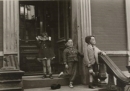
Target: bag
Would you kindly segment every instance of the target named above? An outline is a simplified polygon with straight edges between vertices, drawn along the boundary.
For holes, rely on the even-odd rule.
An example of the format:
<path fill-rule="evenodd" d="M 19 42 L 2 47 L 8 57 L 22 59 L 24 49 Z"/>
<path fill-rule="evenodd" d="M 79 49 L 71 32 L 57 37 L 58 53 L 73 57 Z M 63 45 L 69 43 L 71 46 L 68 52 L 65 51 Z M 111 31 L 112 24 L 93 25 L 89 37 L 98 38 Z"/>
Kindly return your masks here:
<path fill-rule="evenodd" d="M 52 90 L 59 89 L 61 88 L 61 85 L 59 84 L 52 84 L 51 87 Z"/>

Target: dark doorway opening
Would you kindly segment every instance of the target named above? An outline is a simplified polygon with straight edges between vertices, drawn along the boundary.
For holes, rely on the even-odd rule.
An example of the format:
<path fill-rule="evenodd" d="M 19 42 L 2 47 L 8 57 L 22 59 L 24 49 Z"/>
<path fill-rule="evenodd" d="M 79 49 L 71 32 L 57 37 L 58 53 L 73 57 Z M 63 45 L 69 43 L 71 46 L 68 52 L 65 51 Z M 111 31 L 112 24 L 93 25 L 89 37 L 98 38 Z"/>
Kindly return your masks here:
<path fill-rule="evenodd" d="M 25 71 L 25 75 L 33 75 L 42 74 L 42 63 L 38 61 L 37 62 L 38 49 L 36 43 L 36 36 L 45 31 L 47 32 L 50 37 L 51 35 L 52 40 L 52 44 L 56 57 L 51 63 L 52 69 L 53 74 L 56 74 L 63 70 L 64 68 L 62 57 L 62 53 L 65 46 L 64 47 L 64 43 L 67 38 L 71 38 L 71 4 L 70 0 L 63 0 L 59 1 L 20 1 L 19 3 L 20 9 L 19 7 L 20 13 L 19 20 L 20 18 L 20 66 L 21 70 Z"/>

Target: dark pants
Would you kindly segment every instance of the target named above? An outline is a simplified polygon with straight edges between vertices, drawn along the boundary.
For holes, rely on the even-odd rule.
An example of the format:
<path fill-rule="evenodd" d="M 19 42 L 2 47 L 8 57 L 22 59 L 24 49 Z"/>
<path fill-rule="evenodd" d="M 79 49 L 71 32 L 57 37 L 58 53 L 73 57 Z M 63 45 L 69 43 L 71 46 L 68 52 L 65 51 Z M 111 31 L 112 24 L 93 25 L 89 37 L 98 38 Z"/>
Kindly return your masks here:
<path fill-rule="evenodd" d="M 70 82 L 73 82 L 75 80 L 77 73 L 78 62 L 76 61 L 72 62 L 69 62 L 68 65 L 69 67 L 67 71 L 70 76 Z"/>
<path fill-rule="evenodd" d="M 92 66 L 93 71 L 96 73 L 98 73 L 99 72 L 99 68 L 97 63 L 94 63 Z"/>
<path fill-rule="evenodd" d="M 96 63 L 92 65 L 92 68 L 95 74 L 93 77 L 93 84 L 96 85 L 98 84 L 98 80 L 99 68 L 97 63 Z"/>

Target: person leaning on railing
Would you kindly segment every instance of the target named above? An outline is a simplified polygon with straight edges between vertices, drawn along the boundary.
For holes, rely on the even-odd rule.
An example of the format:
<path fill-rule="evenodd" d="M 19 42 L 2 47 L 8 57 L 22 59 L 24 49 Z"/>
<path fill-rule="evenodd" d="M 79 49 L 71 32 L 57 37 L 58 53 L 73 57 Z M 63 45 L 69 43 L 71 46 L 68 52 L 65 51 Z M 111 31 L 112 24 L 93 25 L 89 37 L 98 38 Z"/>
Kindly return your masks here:
<path fill-rule="evenodd" d="M 87 54 L 88 58 L 87 62 L 88 62 L 87 66 L 89 69 L 89 76 L 90 74 L 89 78 L 90 76 L 89 81 L 89 88 L 93 88 L 92 89 L 94 88 L 93 83 L 98 83 L 98 79 L 99 67 L 98 54 L 100 53 L 104 55 L 105 55 L 105 52 L 103 52 L 99 49 L 96 47 L 96 41 L 94 36 L 88 36 L 85 38 L 85 42 L 89 45 L 87 45 Z"/>

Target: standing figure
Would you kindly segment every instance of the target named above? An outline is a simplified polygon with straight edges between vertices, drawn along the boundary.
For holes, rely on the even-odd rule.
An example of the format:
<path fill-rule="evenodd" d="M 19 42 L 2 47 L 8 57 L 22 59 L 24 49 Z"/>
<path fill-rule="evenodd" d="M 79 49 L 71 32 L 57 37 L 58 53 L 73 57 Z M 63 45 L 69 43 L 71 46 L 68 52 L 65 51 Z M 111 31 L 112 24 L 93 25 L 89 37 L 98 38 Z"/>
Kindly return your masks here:
<path fill-rule="evenodd" d="M 73 40 L 72 39 L 68 39 L 66 42 L 66 46 L 68 46 L 64 49 L 63 54 L 63 59 L 65 66 L 65 67 L 67 70 L 68 75 L 70 75 L 70 80 L 69 87 L 73 87 L 73 82 L 75 79 L 77 74 L 78 60 L 78 55 L 79 53 L 77 49 L 75 48 L 74 48 L 73 44 Z"/>
<path fill-rule="evenodd" d="M 100 53 L 104 55 L 106 54 L 100 50 L 96 47 L 96 41 L 94 36 L 88 36 L 85 38 L 85 42 L 89 45 L 87 45 L 87 52 L 88 56 L 87 54 L 88 58 L 88 65 L 87 65 L 89 69 L 89 71 L 90 77 L 89 75 L 90 79 L 88 80 L 90 80 L 89 84 L 89 88 L 94 88 L 93 85 L 93 83 L 98 83 L 98 79 L 99 67 L 98 54 Z"/>
<path fill-rule="evenodd" d="M 52 61 L 55 57 L 53 49 L 52 51 L 51 41 L 51 37 L 48 36 L 47 33 L 42 33 L 41 36 L 36 37 L 38 44 L 39 50 L 39 54 L 37 60 L 41 62 L 42 62 L 43 66 L 43 78 L 46 78 L 47 72 L 47 70 L 48 68 L 49 76 L 52 80 L 53 76 L 52 78 L 51 64 L 51 59 Z"/>

